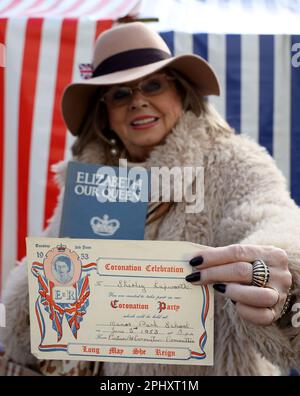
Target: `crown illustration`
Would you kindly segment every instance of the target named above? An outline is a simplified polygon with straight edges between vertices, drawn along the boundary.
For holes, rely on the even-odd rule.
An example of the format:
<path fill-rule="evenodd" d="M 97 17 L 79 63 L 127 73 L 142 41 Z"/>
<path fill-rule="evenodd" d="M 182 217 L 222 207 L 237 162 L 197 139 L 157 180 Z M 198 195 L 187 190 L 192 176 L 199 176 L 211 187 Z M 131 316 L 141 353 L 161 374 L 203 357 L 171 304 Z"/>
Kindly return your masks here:
<path fill-rule="evenodd" d="M 110 236 L 114 234 L 118 229 L 120 226 L 120 222 L 116 219 L 110 219 L 109 221 L 109 217 L 106 213 L 103 217 L 104 218 L 98 217 L 96 216 L 91 218 L 90 223 L 91 226 L 94 233 L 98 235 L 105 236 Z"/>
<path fill-rule="evenodd" d="M 59 253 L 61 253 L 65 252 L 66 248 L 66 245 L 62 245 L 62 243 L 59 245 L 57 245 L 57 249 Z"/>

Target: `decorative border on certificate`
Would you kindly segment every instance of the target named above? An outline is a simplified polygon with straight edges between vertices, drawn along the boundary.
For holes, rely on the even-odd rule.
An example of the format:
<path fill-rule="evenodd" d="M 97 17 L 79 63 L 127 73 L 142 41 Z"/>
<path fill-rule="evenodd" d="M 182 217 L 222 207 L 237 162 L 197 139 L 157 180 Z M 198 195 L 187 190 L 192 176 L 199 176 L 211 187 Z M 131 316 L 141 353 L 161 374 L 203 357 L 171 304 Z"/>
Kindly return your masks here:
<path fill-rule="evenodd" d="M 207 317 L 210 302 L 209 297 L 209 291 L 208 286 L 202 286 L 203 302 L 202 310 L 201 315 L 201 322 L 203 326 L 204 330 L 199 339 L 199 347 L 201 351 L 200 353 L 195 351 L 191 351 L 191 357 L 195 359 L 201 360 L 206 358 L 206 354 L 204 350 L 207 340 L 207 334 L 205 322 Z"/>

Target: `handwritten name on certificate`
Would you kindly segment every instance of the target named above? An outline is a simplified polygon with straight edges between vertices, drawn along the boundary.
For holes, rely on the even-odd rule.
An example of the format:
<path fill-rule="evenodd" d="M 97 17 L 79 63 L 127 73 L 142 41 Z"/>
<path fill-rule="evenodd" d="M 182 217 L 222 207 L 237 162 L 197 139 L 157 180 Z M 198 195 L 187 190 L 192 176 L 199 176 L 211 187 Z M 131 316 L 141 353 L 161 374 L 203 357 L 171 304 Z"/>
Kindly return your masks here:
<path fill-rule="evenodd" d="M 56 359 L 143 363 L 183 364 L 192 365 L 213 365 L 213 289 L 209 286 L 197 286 L 185 281 L 185 276 L 193 271 L 188 261 L 194 257 L 202 246 L 188 242 L 68 239 L 64 238 L 27 238 L 27 248 L 29 283 L 31 335 L 31 351 L 39 359 Z"/>

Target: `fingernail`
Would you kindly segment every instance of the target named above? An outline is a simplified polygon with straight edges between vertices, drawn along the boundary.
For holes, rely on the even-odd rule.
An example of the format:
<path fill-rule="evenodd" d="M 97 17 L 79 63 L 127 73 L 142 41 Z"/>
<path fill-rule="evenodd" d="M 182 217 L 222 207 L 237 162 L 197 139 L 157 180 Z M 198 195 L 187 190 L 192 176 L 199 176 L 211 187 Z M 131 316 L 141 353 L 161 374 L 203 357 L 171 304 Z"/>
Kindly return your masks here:
<path fill-rule="evenodd" d="M 190 260 L 190 262 L 189 262 L 191 266 L 195 266 L 200 265 L 203 263 L 203 257 L 201 256 L 197 256 Z"/>
<path fill-rule="evenodd" d="M 215 290 L 219 292 L 224 294 L 226 290 L 226 285 L 224 284 L 214 284 L 213 287 Z"/>
<path fill-rule="evenodd" d="M 189 282 L 193 282 L 198 281 L 200 280 L 201 276 L 200 272 L 196 272 L 192 273 L 186 276 L 185 280 Z"/>

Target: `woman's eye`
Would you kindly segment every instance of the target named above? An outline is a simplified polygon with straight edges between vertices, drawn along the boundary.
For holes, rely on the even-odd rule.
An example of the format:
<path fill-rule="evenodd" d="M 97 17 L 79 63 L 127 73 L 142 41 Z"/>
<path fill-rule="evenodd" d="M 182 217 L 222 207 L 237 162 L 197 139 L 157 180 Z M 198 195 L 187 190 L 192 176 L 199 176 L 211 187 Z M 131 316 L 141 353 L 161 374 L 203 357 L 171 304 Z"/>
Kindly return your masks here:
<path fill-rule="evenodd" d="M 128 89 L 121 88 L 119 89 L 118 90 L 114 92 L 113 96 L 114 100 L 118 100 L 128 97 L 130 94 L 128 90 Z"/>
<path fill-rule="evenodd" d="M 147 92 L 154 92 L 160 90 L 161 86 L 161 82 L 158 80 L 152 80 L 148 82 L 147 83 L 144 88 Z"/>

